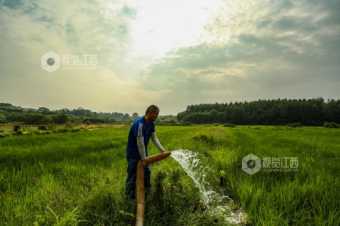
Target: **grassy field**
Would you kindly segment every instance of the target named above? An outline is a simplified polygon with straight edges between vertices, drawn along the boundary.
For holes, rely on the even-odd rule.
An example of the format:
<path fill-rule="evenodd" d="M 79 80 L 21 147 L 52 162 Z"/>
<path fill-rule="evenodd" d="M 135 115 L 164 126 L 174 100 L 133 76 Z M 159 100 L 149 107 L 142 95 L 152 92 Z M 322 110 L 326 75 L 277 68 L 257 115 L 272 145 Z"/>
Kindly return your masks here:
<path fill-rule="evenodd" d="M 340 129 L 314 127 L 291 128 L 268 126 L 240 126 L 233 128 L 218 126 L 156 126 L 157 135 L 164 148 L 170 152 L 181 148 L 201 153 L 207 158 L 206 164 L 215 171 L 218 179 L 220 170 L 226 171 L 225 181 L 222 187 L 223 192 L 234 200 L 248 214 L 247 225 L 340 225 L 340 186 L 339 177 L 340 163 Z M 136 203 L 125 201 L 125 185 L 127 164 L 125 152 L 129 127 L 120 128 L 103 128 L 90 131 L 37 135 L 11 136 L 0 139 L 0 223 L 6 225 L 130 225 L 135 219 L 130 215 L 136 212 Z M 204 210 L 198 189 L 176 161 L 172 158 L 168 158 L 163 161 L 151 164 L 151 182 L 153 186 L 153 195 L 146 200 L 145 225 L 227 225 L 221 217 L 217 219 Z M 298 172 L 266 172 L 262 169 L 255 174 L 249 175 L 242 170 L 242 158 L 251 153 L 261 158 L 268 157 L 298 157 Z M 150 155 L 160 153 L 150 140 L 148 149 Z"/>

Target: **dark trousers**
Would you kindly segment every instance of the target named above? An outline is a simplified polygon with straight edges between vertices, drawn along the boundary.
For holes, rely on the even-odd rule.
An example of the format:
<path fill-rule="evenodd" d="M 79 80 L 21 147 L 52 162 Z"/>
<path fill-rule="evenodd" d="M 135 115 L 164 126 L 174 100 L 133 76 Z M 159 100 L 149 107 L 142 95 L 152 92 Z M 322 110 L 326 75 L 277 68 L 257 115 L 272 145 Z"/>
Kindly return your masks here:
<path fill-rule="evenodd" d="M 128 166 L 127 171 L 128 175 L 126 181 L 126 198 L 136 199 L 136 188 L 137 168 L 137 164 L 140 159 L 139 158 L 135 159 L 127 157 Z M 150 165 L 148 164 L 144 169 L 144 178 L 145 196 L 146 198 L 149 193 L 149 196 L 152 192 L 152 186 L 150 181 L 151 173 Z"/>

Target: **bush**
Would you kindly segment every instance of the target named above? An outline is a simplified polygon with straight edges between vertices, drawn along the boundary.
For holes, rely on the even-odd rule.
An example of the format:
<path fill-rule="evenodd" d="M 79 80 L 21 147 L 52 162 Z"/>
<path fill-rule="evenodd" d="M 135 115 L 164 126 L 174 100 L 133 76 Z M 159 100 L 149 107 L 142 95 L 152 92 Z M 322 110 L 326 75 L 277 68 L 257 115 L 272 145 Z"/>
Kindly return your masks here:
<path fill-rule="evenodd" d="M 45 130 L 46 132 L 47 129 L 45 125 L 42 125 L 38 126 L 38 129 L 41 130 Z"/>
<path fill-rule="evenodd" d="M 6 134 L 4 133 L 0 133 L 0 138 L 6 137 Z"/>
<path fill-rule="evenodd" d="M 340 124 L 334 123 L 336 122 L 331 122 L 330 124 L 330 128 L 340 128 Z"/>
<path fill-rule="evenodd" d="M 34 130 L 33 133 L 36 134 L 41 134 L 41 131 L 39 130 Z"/>
<path fill-rule="evenodd" d="M 16 125 L 14 126 L 13 127 L 13 131 L 16 132 L 17 132 L 17 130 L 21 129 L 21 126 L 20 125 Z"/>
<path fill-rule="evenodd" d="M 85 123 L 86 125 L 90 125 L 91 123 L 88 119 Z"/>
<path fill-rule="evenodd" d="M 52 123 L 48 125 L 47 128 L 48 130 L 52 130 L 56 128 L 56 125 L 53 123 Z"/>
<path fill-rule="evenodd" d="M 26 135 L 34 135 L 35 134 L 34 131 L 35 130 L 29 129 L 28 128 Z"/>
<path fill-rule="evenodd" d="M 340 124 L 338 124 L 334 122 L 325 122 L 324 125 L 324 127 L 329 128 L 340 128 Z"/>
<path fill-rule="evenodd" d="M 0 138 L 12 136 L 12 134 L 10 133 L 0 133 Z"/>
<path fill-rule="evenodd" d="M 72 132 L 77 132 L 81 130 L 80 128 L 76 128 L 72 129 Z"/>
<path fill-rule="evenodd" d="M 66 128 L 73 129 L 73 127 L 72 123 L 68 122 L 67 122 L 65 126 Z"/>
<path fill-rule="evenodd" d="M 23 130 L 21 129 L 17 129 L 16 131 L 16 135 L 23 135 Z"/>

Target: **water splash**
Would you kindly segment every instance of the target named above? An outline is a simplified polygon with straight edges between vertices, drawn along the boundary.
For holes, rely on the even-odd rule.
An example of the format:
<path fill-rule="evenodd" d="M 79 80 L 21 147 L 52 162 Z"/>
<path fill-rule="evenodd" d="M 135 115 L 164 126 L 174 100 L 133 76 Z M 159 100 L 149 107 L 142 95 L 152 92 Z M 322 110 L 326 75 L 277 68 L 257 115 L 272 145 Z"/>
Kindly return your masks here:
<path fill-rule="evenodd" d="M 199 153 L 193 152 L 189 150 L 179 149 L 171 152 L 171 157 L 175 159 L 182 167 L 183 169 L 194 182 L 200 191 L 201 197 L 205 204 L 210 205 L 214 204 L 211 210 L 211 214 L 216 215 L 214 214 L 220 213 L 224 214 L 226 221 L 233 224 L 239 224 L 245 222 L 246 217 L 246 213 L 243 212 L 241 207 L 234 213 L 229 206 L 233 204 L 233 200 L 227 196 L 223 194 L 223 191 L 219 187 L 219 181 L 217 177 L 216 178 L 216 173 L 207 166 L 207 158 L 203 155 Z"/>

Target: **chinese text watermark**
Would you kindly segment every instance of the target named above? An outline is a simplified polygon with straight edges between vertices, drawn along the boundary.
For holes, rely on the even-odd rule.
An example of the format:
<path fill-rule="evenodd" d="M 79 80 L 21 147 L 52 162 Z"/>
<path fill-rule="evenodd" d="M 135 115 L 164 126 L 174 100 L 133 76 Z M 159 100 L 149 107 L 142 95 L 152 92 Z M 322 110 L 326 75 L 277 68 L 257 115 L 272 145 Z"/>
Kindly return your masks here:
<path fill-rule="evenodd" d="M 96 69 L 96 68 L 98 64 L 98 56 L 89 54 L 90 55 L 62 55 L 61 59 L 60 61 L 60 56 L 50 51 L 42 56 L 41 59 L 41 67 L 46 70 L 50 72 L 52 72 L 56 70 L 62 66 L 62 68 L 66 70 L 73 69 Z"/>
<path fill-rule="evenodd" d="M 298 157 L 264 157 L 262 160 L 262 165 L 261 163 L 261 159 L 255 155 L 254 154 L 250 154 L 248 155 L 242 159 L 242 170 L 251 175 L 256 173 L 261 170 L 261 167 L 263 167 L 263 171 L 268 172 L 297 172 L 298 170 Z"/>

